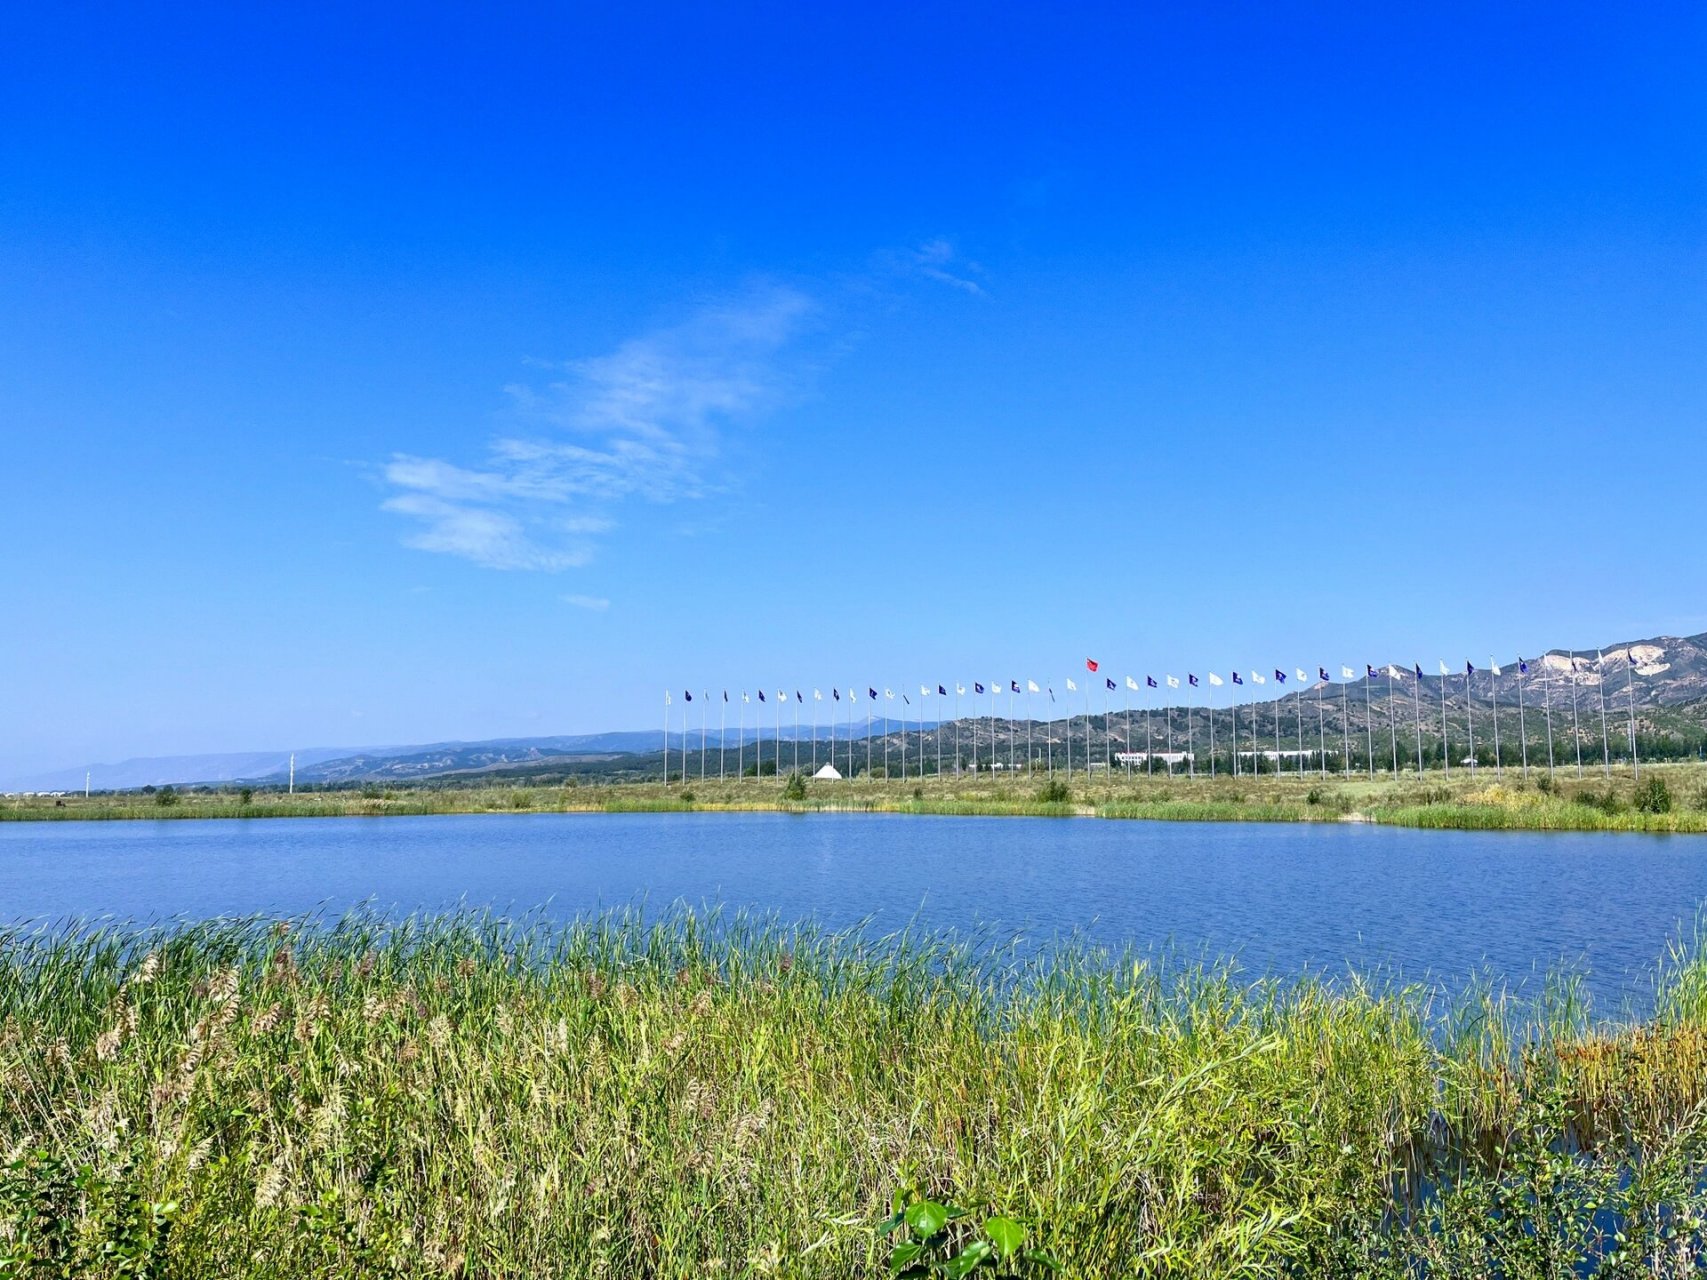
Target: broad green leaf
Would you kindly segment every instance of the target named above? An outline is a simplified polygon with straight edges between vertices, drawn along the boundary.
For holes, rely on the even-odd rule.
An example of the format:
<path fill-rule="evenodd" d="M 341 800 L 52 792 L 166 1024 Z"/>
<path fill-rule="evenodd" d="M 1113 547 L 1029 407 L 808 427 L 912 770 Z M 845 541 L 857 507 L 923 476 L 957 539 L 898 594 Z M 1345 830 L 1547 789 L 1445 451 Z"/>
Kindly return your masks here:
<path fill-rule="evenodd" d="M 949 1211 L 943 1204 L 930 1200 L 918 1200 L 908 1207 L 905 1212 L 906 1223 L 916 1236 L 922 1239 L 927 1239 L 941 1231 L 949 1219 Z"/>
<path fill-rule="evenodd" d="M 900 1273 L 908 1269 L 911 1264 L 916 1261 L 925 1248 L 921 1242 L 908 1242 L 898 1246 L 893 1250 L 889 1262 L 890 1270 L 895 1273 Z"/>
<path fill-rule="evenodd" d="M 1056 1274 L 1062 1271 L 1062 1266 L 1053 1256 L 1046 1251 L 1039 1249 L 1031 1249 L 1024 1252 L 1024 1258 L 1031 1263 L 1045 1267 Z"/>
<path fill-rule="evenodd" d="M 1021 1224 L 1005 1216 L 997 1216 L 987 1219 L 984 1225 L 984 1232 L 994 1244 L 1000 1256 L 1004 1259 L 1013 1255 L 1019 1248 L 1026 1235 L 1026 1230 Z"/>
<path fill-rule="evenodd" d="M 983 1240 L 976 1240 L 970 1244 L 943 1267 L 944 1274 L 955 1280 L 965 1276 L 991 1255 L 992 1249 L 989 1243 Z"/>
<path fill-rule="evenodd" d="M 898 1209 L 890 1218 L 884 1220 L 879 1229 L 880 1237 L 887 1236 L 895 1231 L 904 1221 L 904 1214 Z"/>

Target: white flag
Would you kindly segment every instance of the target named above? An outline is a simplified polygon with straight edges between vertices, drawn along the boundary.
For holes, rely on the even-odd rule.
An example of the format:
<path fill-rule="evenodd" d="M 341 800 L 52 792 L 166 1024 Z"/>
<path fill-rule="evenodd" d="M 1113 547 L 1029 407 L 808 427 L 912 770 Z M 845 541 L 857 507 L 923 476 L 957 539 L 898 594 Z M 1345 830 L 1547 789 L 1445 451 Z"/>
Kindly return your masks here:
<path fill-rule="evenodd" d="M 1501 668 L 1497 665 L 1491 665 L 1491 671 L 1494 676 L 1498 676 L 1501 675 Z"/>
<path fill-rule="evenodd" d="M 1212 686 L 1222 686 L 1224 682 L 1221 677 L 1214 673 L 1209 673 L 1208 680 Z"/>
<path fill-rule="evenodd" d="M 1127 676 L 1125 679 L 1125 684 L 1128 689 L 1134 691 L 1139 691 L 1140 687 L 1133 677 Z"/>
<path fill-rule="evenodd" d="M 1389 664 L 1387 669 L 1388 676 L 1393 679 L 1397 679 L 1402 678 L 1403 673 L 1396 669 L 1393 665 Z"/>
<path fill-rule="evenodd" d="M 664 701 L 666 706 L 672 705 L 672 698 L 670 693 L 667 690 L 664 695 Z"/>
<path fill-rule="evenodd" d="M 884 694 L 885 698 L 892 701 L 894 697 L 893 691 L 886 687 Z"/>
<path fill-rule="evenodd" d="M 1069 691 L 1077 691 L 1077 684 L 1069 677 L 1066 682 L 1066 686 Z"/>
<path fill-rule="evenodd" d="M 1301 682 L 1308 682 L 1310 678 L 1302 669 L 1295 668 L 1295 672 L 1297 679 Z"/>
<path fill-rule="evenodd" d="M 1266 678 L 1262 675 L 1252 670 L 1251 674 L 1253 681 L 1257 684 L 1266 684 Z"/>
<path fill-rule="evenodd" d="M 1342 673 L 1342 678 L 1351 679 L 1355 677 L 1355 672 L 1350 668 L 1342 665 L 1341 671 Z"/>
<path fill-rule="evenodd" d="M 750 703 L 751 700 L 749 695 L 743 690 L 741 697 L 743 703 Z"/>
<path fill-rule="evenodd" d="M 822 701 L 822 694 L 820 689 L 814 688 L 814 701 Z"/>
<path fill-rule="evenodd" d="M 964 695 L 966 691 L 964 685 L 957 683 L 956 687 L 957 695 Z"/>
<path fill-rule="evenodd" d="M 1040 688 L 1035 681 L 1027 680 L 1027 688 L 1028 692 L 1034 694 L 1042 692 Z"/>
<path fill-rule="evenodd" d="M 1448 676 L 1452 673 L 1444 661 L 1438 661 L 1439 671 L 1442 676 Z"/>
<path fill-rule="evenodd" d="M 1166 678 L 1167 687 L 1172 688 L 1180 688 L 1180 683 L 1178 678 L 1168 674 Z"/>
<path fill-rule="evenodd" d="M 928 687 L 921 683 L 920 688 L 921 697 L 928 697 L 932 691 Z"/>

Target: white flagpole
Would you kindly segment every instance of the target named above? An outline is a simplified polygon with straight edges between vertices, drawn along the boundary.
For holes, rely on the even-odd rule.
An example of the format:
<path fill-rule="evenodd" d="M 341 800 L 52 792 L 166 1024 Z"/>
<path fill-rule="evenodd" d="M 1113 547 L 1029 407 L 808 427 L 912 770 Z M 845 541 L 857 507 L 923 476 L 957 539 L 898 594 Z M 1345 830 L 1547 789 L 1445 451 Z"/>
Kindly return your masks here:
<path fill-rule="evenodd" d="M 1539 659 L 1542 669 L 1542 687 L 1544 702 L 1544 715 L 1547 739 L 1548 771 L 1550 781 L 1554 778 L 1555 766 L 1554 738 L 1551 717 L 1550 682 L 1548 678 L 1549 666 L 1546 652 Z"/>
<path fill-rule="evenodd" d="M 1232 764 L 1232 773 L 1235 778 L 1239 776 L 1241 772 L 1239 759 L 1239 743 L 1237 723 L 1237 714 L 1239 706 L 1238 689 L 1238 679 L 1234 671 L 1233 689 L 1230 695 L 1232 706 L 1231 746 Z"/>
<path fill-rule="evenodd" d="M 1375 768 L 1373 752 L 1373 725 L 1372 692 L 1373 680 L 1369 670 L 1369 664 L 1366 663 L 1365 687 L 1366 701 L 1366 749 L 1369 773 L 1372 779 L 1375 775 Z"/>
<path fill-rule="evenodd" d="M 818 772 L 817 758 L 818 736 L 818 727 L 821 697 L 820 689 L 815 688 L 811 732 L 811 770 L 814 775 Z"/>
<path fill-rule="evenodd" d="M 1146 768 L 1147 776 L 1153 778 L 1153 708 L 1146 693 Z M 1147 675 L 1145 690 L 1149 688 Z"/>
<path fill-rule="evenodd" d="M 1576 771 L 1579 778 L 1583 777 L 1582 754 L 1582 744 L 1578 703 L 1577 676 L 1577 661 L 1573 650 L 1569 654 L 1571 674 L 1572 713 L 1573 721 L 1573 736 L 1575 743 Z"/>
<path fill-rule="evenodd" d="M 1328 682 L 1324 682 L 1318 685 L 1319 756 L 1318 767 L 1319 776 L 1326 778 L 1325 729 L 1325 690 Z"/>
<path fill-rule="evenodd" d="M 705 703 L 709 696 L 708 691 L 702 691 L 701 710 L 701 743 L 700 782 L 704 783 L 706 776 L 707 737 L 706 732 L 707 719 Z"/>
<path fill-rule="evenodd" d="M 1214 727 L 1215 723 L 1215 710 L 1212 703 L 1212 696 L 1207 694 L 1205 698 L 1208 711 L 1209 733 L 1209 756 L 1211 764 L 1211 780 L 1215 779 L 1218 767 L 1216 757 Z M 1216 686 L 1211 672 L 1210 687 Z"/>
<path fill-rule="evenodd" d="M 955 751 L 956 775 L 959 776 L 962 771 L 963 755 L 961 745 L 961 735 L 960 696 L 963 691 L 963 687 L 957 683 L 956 688 L 954 708 L 955 732 Z"/>
<path fill-rule="evenodd" d="M 1515 677 L 1518 697 L 1520 718 L 1520 752 L 1523 775 L 1526 781 L 1529 773 L 1527 757 L 1526 713 L 1524 698 L 1524 677 L 1526 664 L 1519 655 L 1517 672 Z"/>
<path fill-rule="evenodd" d="M 1064 703 L 1065 718 L 1064 747 L 1066 755 L 1066 780 L 1070 785 L 1072 774 L 1071 710 L 1071 704 L 1069 700 Z M 1069 688 L 1064 691 L 1064 697 L 1069 697 L 1071 690 L 1071 681 L 1068 680 Z"/>
<path fill-rule="evenodd" d="M 1172 735 L 1173 685 L 1170 676 L 1169 692 L 1164 710 L 1165 722 L 1165 760 L 1168 777 L 1172 779 L 1174 766 L 1172 744 Z"/>
<path fill-rule="evenodd" d="M 1497 692 L 1497 683 L 1501 670 L 1490 653 L 1490 682 L 1493 723 L 1494 752 L 1497 778 L 1503 778 L 1503 763 L 1500 749 Z"/>
<path fill-rule="evenodd" d="M 1469 749 L 1469 767 L 1473 778 L 1477 765 L 1474 742 L 1473 720 L 1472 681 L 1473 673 L 1470 669 L 1471 664 L 1467 662 L 1465 675 L 1466 691 L 1467 726 Z"/>
<path fill-rule="evenodd" d="M 1627 695 L 1629 722 L 1629 735 L 1634 777 L 1639 780 L 1640 768 L 1634 713 L 1634 699 L 1633 682 L 1636 665 L 1632 645 L 1626 649 Z"/>
<path fill-rule="evenodd" d="M 1088 681 L 1084 690 L 1084 698 L 1086 710 L 1086 735 L 1085 772 L 1087 784 L 1091 779 L 1092 752 L 1093 740 L 1091 721 L 1091 712 L 1090 689 Z"/>
<path fill-rule="evenodd" d="M 1596 669 L 1603 734 L 1603 776 L 1610 777 L 1610 760 L 1609 737 L 1607 722 L 1607 708 L 1605 694 L 1604 665 L 1602 653 L 1597 649 Z"/>
<path fill-rule="evenodd" d="M 1031 773 L 1033 766 L 1033 724 L 1034 714 L 1030 708 L 1030 700 L 1034 687 L 1034 682 L 1028 678 L 1025 696 L 1027 711 L 1026 733 L 1027 739 L 1027 773 Z"/>
<path fill-rule="evenodd" d="M 1304 688 L 1300 687 L 1297 693 L 1295 703 L 1297 736 L 1299 745 L 1298 772 L 1300 779 L 1304 778 L 1307 752 L 1305 744 L 1302 705 Z"/>
<path fill-rule="evenodd" d="M 744 689 L 741 696 L 742 701 L 738 709 L 738 749 L 737 772 L 738 780 L 744 777 L 744 714 L 748 699 Z"/>
<path fill-rule="evenodd" d="M 1444 773 L 1449 776 L 1450 772 L 1450 752 L 1447 715 L 1446 688 L 1449 675 L 1443 669 L 1440 677 L 1441 685 L 1441 701 L 1443 764 Z"/>
<path fill-rule="evenodd" d="M 1125 772 L 1128 783 L 1131 778 L 1132 762 L 1131 758 L 1133 742 L 1131 724 L 1131 702 L 1130 697 L 1126 698 L 1125 721 L 1126 750 L 1124 754 L 1125 758 Z M 1126 692 L 1132 692 L 1129 685 Z M 1126 680 L 1130 681 L 1131 677 L 1127 675 Z"/>
<path fill-rule="evenodd" d="M 728 701 L 726 689 L 723 693 L 723 700 L 720 706 L 720 721 L 719 736 L 720 744 L 719 777 L 721 783 L 726 777 L 726 713 Z"/>
<path fill-rule="evenodd" d="M 1387 666 L 1387 671 L 1389 690 L 1388 705 L 1390 724 L 1392 771 L 1396 779 L 1399 767 L 1397 749 L 1397 718 L 1393 693 L 1393 684 L 1395 668 L 1391 661 Z"/>
<path fill-rule="evenodd" d="M 669 771 L 668 767 L 669 749 L 668 739 L 669 733 L 669 708 L 671 704 L 671 695 L 665 690 L 664 699 L 663 763 L 663 781 L 667 786 L 669 779 Z"/>
<path fill-rule="evenodd" d="M 802 699 L 799 689 L 797 692 L 794 706 L 795 722 L 795 731 L 792 747 L 792 772 L 798 775 L 799 767 L 799 751 L 800 707 Z"/>
<path fill-rule="evenodd" d="M 1420 664 L 1413 664 L 1413 699 L 1417 757 L 1417 773 L 1420 777 L 1423 772 L 1423 742 L 1420 706 Z"/>
<path fill-rule="evenodd" d="M 1349 682 L 1348 669 L 1342 666 L 1342 730 L 1344 758 L 1342 762 L 1342 772 L 1349 777 L 1351 771 L 1349 709 Z"/>
<path fill-rule="evenodd" d="M 776 709 L 776 730 L 775 751 L 776 763 L 775 776 L 781 777 L 781 735 L 783 724 L 783 718 L 781 714 L 783 694 L 780 690 Z"/>
<path fill-rule="evenodd" d="M 1188 779 L 1195 779 L 1194 730 L 1191 704 L 1188 702 L 1185 708 L 1187 737 Z M 1189 672 L 1188 674 L 1188 688 L 1189 686 Z"/>

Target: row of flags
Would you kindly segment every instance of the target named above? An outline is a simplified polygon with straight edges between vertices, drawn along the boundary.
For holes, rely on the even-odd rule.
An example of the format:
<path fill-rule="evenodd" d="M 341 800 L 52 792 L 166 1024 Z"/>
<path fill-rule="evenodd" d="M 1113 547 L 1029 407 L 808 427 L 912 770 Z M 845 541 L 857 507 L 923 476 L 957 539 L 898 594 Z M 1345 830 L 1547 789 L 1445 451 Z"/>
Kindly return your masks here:
<path fill-rule="evenodd" d="M 1054 686 L 1040 686 L 1036 681 L 998 680 L 988 684 L 974 680 L 970 689 L 964 684 L 955 684 L 955 696 L 998 694 L 1046 694 L 1055 701 Z M 1409 672 L 1389 663 L 1382 669 L 1364 663 L 1366 680 L 1414 678 L 1419 681 L 1427 678 L 1421 664 L 1414 664 Z M 868 685 L 866 692 L 867 701 L 900 699 L 905 705 L 913 705 L 905 690 L 898 696 L 890 686 L 880 691 Z M 1124 678 L 1124 688 L 1137 693 L 1165 687 L 1152 675 L 1146 675 L 1142 685 L 1130 674 Z M 787 690 L 776 690 L 774 702 L 804 704 L 807 697 L 797 688 L 791 698 Z M 1310 685 L 1311 678 L 1305 670 L 1296 666 L 1292 672 L 1299 688 Z M 1272 668 L 1274 684 L 1285 687 L 1289 681 L 1285 669 Z M 1229 682 L 1216 672 L 1207 672 L 1208 685 L 1222 688 Z M 1266 686 L 1269 677 L 1253 669 L 1248 676 L 1253 685 Z M 1325 666 L 1318 666 L 1316 681 L 1330 684 L 1334 680 Z M 1103 678 L 1104 692 L 1118 691 L 1123 687 L 1106 674 Z M 1201 688 L 1203 684 L 1196 673 L 1187 673 L 1184 687 Z M 1244 686 L 1247 679 L 1234 669 L 1227 674 L 1233 686 Z M 1354 680 L 1359 677 L 1353 667 L 1341 665 L 1341 680 Z M 1180 678 L 1168 673 L 1163 679 L 1168 689 L 1182 688 Z M 1440 659 L 1438 666 L 1441 677 L 1456 675 L 1456 669 Z M 1462 672 L 1467 679 L 1481 670 L 1467 659 Z M 1065 679 L 1066 692 L 1081 692 L 1080 685 L 1071 676 Z M 1085 659 L 1088 672 L 1098 675 L 1101 665 L 1096 659 Z M 840 687 L 832 687 L 829 696 L 833 702 L 843 702 L 844 695 Z M 848 687 L 845 697 L 848 702 L 859 701 L 858 688 Z M 1504 674 L 1500 665 L 1490 664 L 1485 670 L 1494 678 Z M 938 683 L 934 691 L 936 696 L 950 697 L 947 685 Z M 922 699 L 932 696 L 931 686 L 921 683 L 918 690 Z M 1529 661 L 1519 658 L 1518 673 L 1529 674 Z M 814 687 L 811 697 L 816 702 L 825 701 L 823 690 Z M 740 690 L 739 700 L 750 705 L 755 695 Z M 770 702 L 762 688 L 755 693 L 758 703 Z M 1626 653 L 1629 667 L 1638 666 L 1634 654 Z M 692 703 L 696 695 L 684 690 L 684 701 Z M 731 703 L 731 693 L 724 689 L 720 700 Z M 668 690 L 664 696 L 666 707 L 673 702 Z M 701 692 L 702 699 L 713 701 L 710 692 Z M 1579 660 L 1573 654 L 1571 661 L 1574 671 Z M 1087 681 L 1086 693 L 1093 686 Z"/>

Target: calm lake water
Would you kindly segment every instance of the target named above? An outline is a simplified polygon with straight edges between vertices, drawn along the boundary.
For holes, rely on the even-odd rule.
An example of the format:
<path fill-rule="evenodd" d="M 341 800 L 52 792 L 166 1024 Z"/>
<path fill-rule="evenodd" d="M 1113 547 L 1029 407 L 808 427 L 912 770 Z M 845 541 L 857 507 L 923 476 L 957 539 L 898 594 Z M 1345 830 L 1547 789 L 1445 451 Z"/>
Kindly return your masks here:
<path fill-rule="evenodd" d="M 1521 983 L 1562 962 L 1586 974 L 1600 1009 L 1645 1002 L 1655 961 L 1707 897 L 1707 837 L 1594 834 L 1424 832 L 1362 825 L 1217 824 L 859 815 L 487 815 L 360 819 L 193 820 L 0 824 L 0 919 L 40 921 L 106 917 L 147 919 L 342 909 L 362 902 L 399 912 L 467 904 L 568 916 L 614 906 L 724 905 L 845 927 L 871 917 L 875 928 L 993 929 L 1043 942 L 1076 932 L 1100 943 L 1236 956 L 1248 972 L 1380 970 L 1455 984 L 1480 971 Z"/>

